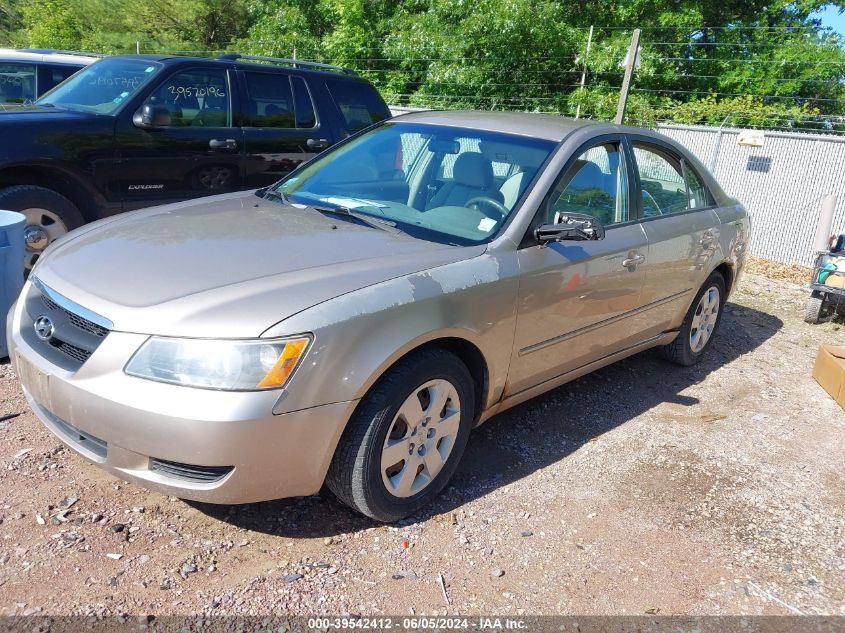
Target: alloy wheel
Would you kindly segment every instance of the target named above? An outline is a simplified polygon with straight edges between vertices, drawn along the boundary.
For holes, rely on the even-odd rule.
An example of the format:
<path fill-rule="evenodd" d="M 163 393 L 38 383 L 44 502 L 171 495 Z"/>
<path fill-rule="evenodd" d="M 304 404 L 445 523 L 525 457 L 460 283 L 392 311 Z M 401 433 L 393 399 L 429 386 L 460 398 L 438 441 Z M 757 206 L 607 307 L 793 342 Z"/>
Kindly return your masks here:
<path fill-rule="evenodd" d="M 51 243 L 68 232 L 67 226 L 58 214 L 49 210 L 41 208 L 29 208 L 19 211 L 26 217 L 26 224 L 24 229 L 25 249 L 24 264 L 27 272 L 31 270 L 42 253 Z"/>
<path fill-rule="evenodd" d="M 689 338 L 691 351 L 697 353 L 704 349 L 711 337 L 717 322 L 721 305 L 721 300 L 719 288 L 712 285 L 701 297 L 692 319 Z"/>
<path fill-rule="evenodd" d="M 383 445 L 380 468 L 384 485 L 392 496 L 404 498 L 418 494 L 428 486 L 442 469 L 454 446 L 460 429 L 461 403 L 455 386 L 445 379 L 437 379 L 428 382 L 415 389 L 398 409 Z"/>

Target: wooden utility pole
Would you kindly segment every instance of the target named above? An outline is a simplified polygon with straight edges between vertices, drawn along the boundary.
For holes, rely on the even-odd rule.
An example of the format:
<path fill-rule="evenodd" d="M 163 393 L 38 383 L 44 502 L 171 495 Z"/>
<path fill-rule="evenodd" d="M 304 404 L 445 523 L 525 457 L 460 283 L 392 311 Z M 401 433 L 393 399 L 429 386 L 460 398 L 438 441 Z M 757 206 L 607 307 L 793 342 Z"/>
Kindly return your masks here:
<path fill-rule="evenodd" d="M 581 77 L 580 88 L 583 97 L 583 92 L 585 85 L 587 66 L 587 62 L 591 47 L 594 27 L 591 25 L 589 32 L 583 63 L 583 68 Z M 580 102 L 577 106 L 575 118 L 578 119 L 580 115 L 581 104 L 580 106 Z"/>
<path fill-rule="evenodd" d="M 624 119 L 630 87 L 634 69 L 635 69 L 639 50 L 640 29 L 634 29 L 630 46 L 627 57 L 627 61 L 623 83 L 621 87 L 619 100 L 615 123 L 621 125 Z"/>

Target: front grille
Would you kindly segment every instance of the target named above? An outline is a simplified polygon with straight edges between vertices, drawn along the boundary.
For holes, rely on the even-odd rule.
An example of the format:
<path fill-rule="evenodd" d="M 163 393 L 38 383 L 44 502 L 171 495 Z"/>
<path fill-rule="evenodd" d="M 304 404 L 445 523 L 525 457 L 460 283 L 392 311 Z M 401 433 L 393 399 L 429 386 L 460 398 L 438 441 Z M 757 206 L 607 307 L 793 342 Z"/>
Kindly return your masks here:
<path fill-rule="evenodd" d="M 55 364 L 69 371 L 76 371 L 86 362 L 107 336 L 110 330 L 110 322 L 48 288 L 39 280 L 33 278 L 33 284 L 27 295 L 25 304 L 27 319 L 21 322 L 21 333 L 28 343 L 43 356 Z M 45 316 L 53 325 L 52 335 L 46 340 L 39 338 L 34 329 L 35 321 Z"/>
<path fill-rule="evenodd" d="M 43 407 L 39 407 L 41 412 L 50 422 L 67 441 L 76 447 L 87 451 L 104 460 L 106 459 L 107 451 L 107 442 L 86 432 L 79 429 L 68 423 Z"/>
<path fill-rule="evenodd" d="M 91 352 L 88 351 L 53 337 L 49 342 L 49 344 L 70 358 L 76 361 L 81 365 L 91 356 Z"/>
<path fill-rule="evenodd" d="M 234 466 L 225 466 L 213 467 L 184 464 L 155 458 L 151 458 L 149 469 L 155 472 L 159 472 L 169 477 L 195 483 L 212 483 L 221 480 L 233 470 Z"/>
<path fill-rule="evenodd" d="M 68 318 L 71 324 L 77 328 L 103 338 L 109 333 L 108 329 L 100 326 L 62 307 L 57 304 L 45 294 L 41 294 L 42 303 L 50 310 L 63 312 Z"/>

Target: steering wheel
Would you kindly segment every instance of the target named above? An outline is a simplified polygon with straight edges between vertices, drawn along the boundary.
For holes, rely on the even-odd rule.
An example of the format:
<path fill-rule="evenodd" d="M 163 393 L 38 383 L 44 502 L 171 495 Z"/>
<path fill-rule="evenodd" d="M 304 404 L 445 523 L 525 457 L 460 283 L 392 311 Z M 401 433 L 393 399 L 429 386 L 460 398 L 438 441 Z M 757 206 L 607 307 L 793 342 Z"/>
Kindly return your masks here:
<path fill-rule="evenodd" d="M 493 208 L 500 215 L 500 219 L 506 217 L 510 211 L 499 201 L 487 196 L 477 196 L 467 201 L 464 206 L 467 207 L 474 205 L 480 210 L 484 212 L 480 207 L 486 205 Z"/>
<path fill-rule="evenodd" d="M 653 195 L 645 189 L 642 189 L 643 198 L 649 197 L 650 203 L 652 203 L 657 212 L 657 215 L 663 215 L 663 212 Z"/>

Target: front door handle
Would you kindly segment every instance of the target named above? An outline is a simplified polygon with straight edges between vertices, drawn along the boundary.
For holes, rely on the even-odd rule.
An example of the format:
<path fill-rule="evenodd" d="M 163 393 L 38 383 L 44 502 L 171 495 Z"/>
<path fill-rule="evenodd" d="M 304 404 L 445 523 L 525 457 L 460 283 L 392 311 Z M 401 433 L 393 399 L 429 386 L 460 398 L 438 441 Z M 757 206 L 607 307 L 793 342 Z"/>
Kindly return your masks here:
<path fill-rule="evenodd" d="M 210 149 L 217 150 L 237 150 L 237 141 L 234 139 L 227 139 L 223 140 L 219 139 L 211 139 L 209 142 Z"/>
<path fill-rule="evenodd" d="M 310 138 L 306 140 L 306 145 L 311 149 L 325 149 L 328 147 L 329 143 L 328 139 L 318 139 Z"/>
<path fill-rule="evenodd" d="M 622 261 L 622 266 L 626 268 L 634 268 L 645 261 L 645 256 L 641 254 L 635 254 L 637 255 L 632 255 Z"/>

